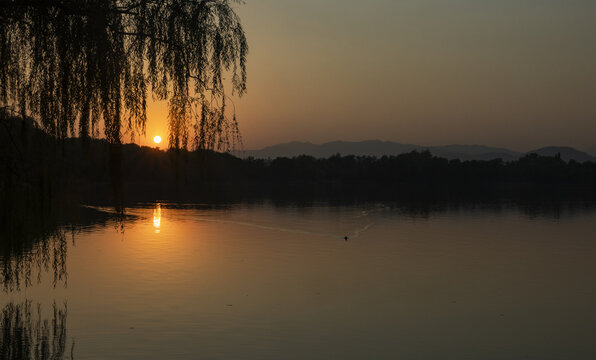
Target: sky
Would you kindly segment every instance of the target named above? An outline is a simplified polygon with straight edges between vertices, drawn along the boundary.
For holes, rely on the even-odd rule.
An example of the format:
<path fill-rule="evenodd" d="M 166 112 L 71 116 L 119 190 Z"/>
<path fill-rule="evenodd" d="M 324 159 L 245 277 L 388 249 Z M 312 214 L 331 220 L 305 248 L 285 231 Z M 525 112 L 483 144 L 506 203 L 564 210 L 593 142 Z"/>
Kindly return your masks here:
<path fill-rule="evenodd" d="M 337 140 L 354 141 L 375 139 L 423 145 L 472 144 L 505 147 L 518 151 L 526 151 L 549 145 L 566 145 L 596 153 L 596 0 L 295 0 L 248 0 L 235 6 L 244 26 L 250 48 L 248 60 L 248 94 L 234 100 L 245 150 L 294 140 L 318 143 Z M 155 134 L 167 138 L 167 111 L 163 103 L 150 105 L 146 137 L 139 141 L 149 144 Z"/>

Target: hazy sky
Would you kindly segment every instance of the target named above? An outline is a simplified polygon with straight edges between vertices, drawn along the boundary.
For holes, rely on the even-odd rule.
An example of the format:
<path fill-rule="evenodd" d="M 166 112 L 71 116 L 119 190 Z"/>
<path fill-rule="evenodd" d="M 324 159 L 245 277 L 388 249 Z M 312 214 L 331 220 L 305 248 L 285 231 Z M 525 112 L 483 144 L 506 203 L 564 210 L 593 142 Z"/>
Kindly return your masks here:
<path fill-rule="evenodd" d="M 235 102 L 245 148 L 250 149 L 293 140 L 316 142 L 377 139 L 426 145 L 459 144 L 479 144 L 508 147 L 514 150 L 524 151 L 547 145 L 569 145 L 587 150 L 596 147 L 596 0 L 246 0 L 246 4 L 235 6 L 243 22 L 250 46 L 248 94 Z M 147 139 L 167 133 L 166 111 L 159 106 L 151 108 Z"/>

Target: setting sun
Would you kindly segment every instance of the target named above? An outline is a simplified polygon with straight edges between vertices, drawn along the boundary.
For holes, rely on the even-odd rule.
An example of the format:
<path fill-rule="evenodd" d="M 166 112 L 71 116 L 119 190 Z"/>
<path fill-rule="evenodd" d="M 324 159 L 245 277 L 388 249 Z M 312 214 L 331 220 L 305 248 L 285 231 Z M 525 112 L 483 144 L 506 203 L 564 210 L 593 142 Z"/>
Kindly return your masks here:
<path fill-rule="evenodd" d="M 162 140 L 160 136 L 155 136 L 153 139 L 153 141 L 157 144 L 161 143 Z"/>

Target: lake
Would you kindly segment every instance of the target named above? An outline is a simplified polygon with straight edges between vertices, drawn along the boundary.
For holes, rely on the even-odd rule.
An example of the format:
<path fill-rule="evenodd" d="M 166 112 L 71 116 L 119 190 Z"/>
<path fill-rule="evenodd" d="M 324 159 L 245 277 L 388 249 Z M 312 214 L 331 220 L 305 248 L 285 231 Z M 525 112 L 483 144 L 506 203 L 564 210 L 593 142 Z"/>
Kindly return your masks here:
<path fill-rule="evenodd" d="M 313 204 L 302 206 L 266 202 L 253 204 L 219 205 L 148 203 L 127 209 L 125 217 L 109 215 L 100 221 L 66 225 L 13 252 L 5 251 L 0 260 L 4 272 L 0 302 L 2 313 L 0 357 L 28 358 L 36 353 L 46 357 L 85 359 L 583 359 L 596 359 L 596 205 L 581 203 L 522 205 L 512 203 L 408 205 L 373 203 L 345 205 Z M 112 211 L 108 208 L 90 208 L 97 213 Z"/>

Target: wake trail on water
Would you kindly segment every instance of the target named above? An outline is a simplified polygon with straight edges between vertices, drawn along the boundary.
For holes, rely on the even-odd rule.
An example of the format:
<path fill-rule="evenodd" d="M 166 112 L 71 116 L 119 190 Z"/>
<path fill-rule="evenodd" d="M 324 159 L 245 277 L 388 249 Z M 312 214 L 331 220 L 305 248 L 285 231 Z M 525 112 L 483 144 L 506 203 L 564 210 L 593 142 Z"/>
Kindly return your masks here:
<path fill-rule="evenodd" d="M 321 237 L 331 239 L 343 239 L 347 236 L 349 240 L 358 238 L 373 227 L 375 223 L 372 218 L 376 215 L 388 209 L 384 206 L 379 206 L 358 211 L 356 214 L 346 214 L 342 216 L 343 220 L 340 218 L 341 227 L 334 229 L 338 232 L 316 231 L 304 229 L 299 229 L 289 226 L 282 226 L 271 224 L 265 224 L 257 222 L 228 219 L 214 218 L 195 216 L 190 216 L 194 221 L 245 226 L 264 230 L 311 236 Z M 88 206 L 102 211 L 109 211 L 109 208 L 104 208 Z M 318 223 L 312 222 L 317 226 L 324 227 L 324 223 Z M 140 217 L 146 217 L 141 215 Z"/>
<path fill-rule="evenodd" d="M 373 224 L 375 223 L 371 222 L 370 223 L 359 229 L 358 229 L 351 233 L 350 239 L 351 238 L 356 238 L 360 236 L 360 235 L 368 230 L 375 225 Z"/>
<path fill-rule="evenodd" d="M 216 223 L 231 224 L 243 226 L 247 226 L 260 229 L 267 230 L 298 234 L 316 236 L 326 237 L 331 238 L 338 238 L 339 236 L 335 234 L 329 233 L 308 231 L 275 226 L 271 226 L 248 222 L 241 221 L 227 220 L 209 219 L 199 218 L 198 221 Z"/>
<path fill-rule="evenodd" d="M 251 222 L 231 220 L 197 218 L 198 221 L 217 223 L 238 225 L 243 226 L 247 226 L 260 229 L 274 231 L 297 234 L 323 237 L 337 239 L 346 236 L 350 238 L 358 238 L 363 233 L 370 229 L 374 224 L 374 222 L 370 222 L 364 226 L 355 230 L 348 231 L 340 234 L 336 233 L 303 230 L 279 226 L 267 225 Z"/>

